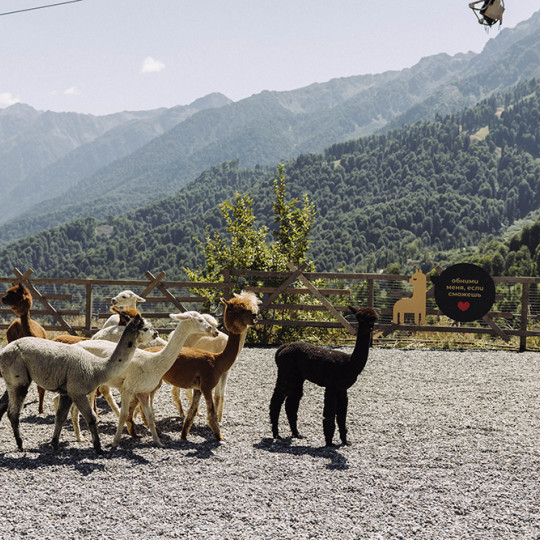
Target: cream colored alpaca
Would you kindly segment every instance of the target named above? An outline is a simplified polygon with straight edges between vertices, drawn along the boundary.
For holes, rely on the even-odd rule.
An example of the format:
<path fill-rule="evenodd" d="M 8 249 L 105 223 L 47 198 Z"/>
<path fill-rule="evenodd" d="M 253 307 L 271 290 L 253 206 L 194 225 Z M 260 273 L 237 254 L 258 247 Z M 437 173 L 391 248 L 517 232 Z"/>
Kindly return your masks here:
<path fill-rule="evenodd" d="M 139 349 L 135 352 L 131 367 L 121 374 L 109 380 L 107 384 L 120 390 L 121 398 L 121 407 L 117 430 L 112 444 L 113 448 L 119 444 L 124 424 L 127 424 L 128 432 L 132 433 L 132 417 L 129 413 L 132 399 L 139 402 L 147 420 L 155 445 L 163 447 L 156 429 L 154 415 L 150 399 L 150 394 L 160 382 L 164 374 L 174 363 L 188 336 L 193 333 L 197 334 L 217 336 L 217 329 L 211 325 L 197 312 L 192 311 L 179 314 L 171 314 L 170 317 L 179 321 L 178 325 L 171 335 L 167 345 L 158 352 Z M 75 347 L 81 347 L 98 355 L 106 356 L 113 347 L 113 343 L 100 340 L 91 340 L 77 343 Z"/>
<path fill-rule="evenodd" d="M 137 304 L 145 302 L 146 300 L 135 293 L 129 290 L 125 290 L 120 293 L 111 300 L 113 305 L 118 308 L 122 308 L 137 309 Z M 102 327 L 103 328 L 110 326 L 114 326 L 119 324 L 119 316 L 115 314 L 109 317 L 105 322 Z"/>

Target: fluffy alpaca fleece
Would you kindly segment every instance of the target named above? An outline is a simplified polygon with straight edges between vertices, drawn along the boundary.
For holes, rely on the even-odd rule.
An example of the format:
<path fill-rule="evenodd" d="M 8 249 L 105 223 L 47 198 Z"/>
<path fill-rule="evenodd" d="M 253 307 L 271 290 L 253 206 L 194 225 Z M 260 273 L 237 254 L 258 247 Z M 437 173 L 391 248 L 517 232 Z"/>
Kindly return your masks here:
<path fill-rule="evenodd" d="M 6 338 L 9 343 L 14 341 L 23 337 L 35 337 L 45 339 L 47 338 L 47 334 L 44 328 L 38 323 L 30 318 L 30 310 L 32 306 L 32 296 L 28 289 L 21 284 L 17 284 L 8 289 L 2 299 L 2 303 L 9 306 L 13 312 L 21 318 L 16 319 L 11 323 L 6 332 Z M 44 414 L 44 402 L 45 390 L 38 386 L 38 413 Z"/>
<path fill-rule="evenodd" d="M 204 395 L 207 407 L 207 422 L 217 440 L 223 440 L 215 408 L 212 392 L 223 374 L 231 368 L 245 340 L 249 327 L 255 324 L 260 302 L 253 293 L 243 292 L 230 300 L 221 299 L 225 306 L 223 318 L 225 326 L 229 333 L 226 348 L 220 353 L 214 353 L 193 348 L 183 348 L 173 365 L 163 376 L 163 380 L 172 385 L 181 388 L 190 388 L 194 390 L 192 403 L 184 421 L 181 438 L 186 440 L 196 415 L 201 395 Z"/>
<path fill-rule="evenodd" d="M 151 392 L 159 385 L 164 373 L 168 370 L 175 361 L 188 335 L 195 333 L 197 334 L 217 336 L 217 329 L 211 325 L 197 312 L 187 312 L 179 314 L 170 314 L 171 318 L 178 320 L 179 324 L 172 334 L 166 346 L 160 347 L 158 351 L 137 349 L 130 367 L 122 373 L 110 378 L 107 384 L 120 390 L 121 396 L 121 407 L 117 430 L 113 442 L 113 446 L 117 446 L 120 441 L 124 424 L 127 424 L 128 432 L 134 435 L 134 430 L 132 422 L 134 408 L 139 402 L 149 424 L 154 442 L 157 446 L 163 446 L 157 433 L 153 411 L 151 404 Z M 89 340 L 75 345 L 99 355 L 108 354 L 113 343 L 100 340 Z"/>
<path fill-rule="evenodd" d="M 19 417 L 30 383 L 34 381 L 46 390 L 57 392 L 61 395 L 57 412 L 52 444 L 54 448 L 58 448 L 60 432 L 73 402 L 80 409 L 88 424 L 96 452 L 102 453 L 95 417 L 86 396 L 99 385 L 122 374 L 129 365 L 136 350 L 137 344 L 153 335 L 140 316 L 136 316 L 126 327 L 123 337 L 105 361 L 77 346 L 31 337 L 22 338 L 11 343 L 0 352 L 0 373 L 4 379 L 7 389 L 0 401 L 0 419 L 7 410 L 19 451 L 24 449 L 19 430 Z"/>
<path fill-rule="evenodd" d="M 370 308 L 360 309 L 349 307 L 350 311 L 355 315 L 358 325 L 356 344 L 352 354 L 302 342 L 291 343 L 280 347 L 274 356 L 278 369 L 277 379 L 270 405 L 270 417 L 274 438 L 279 438 L 278 421 L 282 404 L 285 400 L 285 409 L 293 437 L 301 438 L 297 426 L 298 409 L 303 393 L 303 383 L 307 380 L 325 388 L 323 419 L 323 427 L 326 445 L 332 446 L 336 420 L 338 425 L 342 444 L 348 444 L 346 435 L 347 391 L 355 382 L 366 364 L 371 343 L 371 333 L 378 318 L 377 312 Z"/>

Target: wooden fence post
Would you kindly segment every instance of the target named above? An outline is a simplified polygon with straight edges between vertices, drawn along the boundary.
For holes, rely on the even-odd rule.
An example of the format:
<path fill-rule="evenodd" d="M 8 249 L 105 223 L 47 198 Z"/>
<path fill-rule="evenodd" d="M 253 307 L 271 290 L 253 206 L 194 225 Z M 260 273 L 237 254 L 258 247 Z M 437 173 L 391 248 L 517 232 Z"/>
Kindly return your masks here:
<path fill-rule="evenodd" d="M 521 313 L 520 328 L 520 343 L 519 352 L 525 352 L 527 345 L 527 337 L 526 335 L 528 323 L 529 299 L 529 283 L 525 281 L 522 285 Z"/>

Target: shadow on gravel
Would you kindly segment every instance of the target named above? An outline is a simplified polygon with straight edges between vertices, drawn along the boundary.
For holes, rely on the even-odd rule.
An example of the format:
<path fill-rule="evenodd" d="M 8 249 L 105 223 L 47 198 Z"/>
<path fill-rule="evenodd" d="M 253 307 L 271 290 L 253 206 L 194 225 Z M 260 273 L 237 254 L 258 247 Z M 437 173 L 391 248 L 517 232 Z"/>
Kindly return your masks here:
<path fill-rule="evenodd" d="M 98 456 L 92 447 L 86 449 L 70 448 L 68 443 L 61 444 L 58 451 L 53 450 L 50 444 L 44 443 L 37 449 L 30 449 L 23 452 L 18 452 L 0 453 L 0 470 L 4 469 L 15 470 L 37 470 L 50 467 L 61 467 L 72 468 L 78 472 L 83 476 L 87 476 L 97 471 L 102 472 L 105 468 L 104 459 L 108 458 L 108 453 L 102 456 Z"/>
<path fill-rule="evenodd" d="M 315 458 L 329 459 L 331 462 L 326 464 L 326 468 L 332 470 L 345 470 L 349 469 L 348 460 L 338 451 L 336 447 L 316 447 L 297 445 L 292 444 L 293 438 L 291 437 L 280 439 L 264 438 L 258 443 L 254 444 L 254 448 L 267 451 L 273 453 L 289 454 L 298 456 L 303 455 L 308 455 Z"/>

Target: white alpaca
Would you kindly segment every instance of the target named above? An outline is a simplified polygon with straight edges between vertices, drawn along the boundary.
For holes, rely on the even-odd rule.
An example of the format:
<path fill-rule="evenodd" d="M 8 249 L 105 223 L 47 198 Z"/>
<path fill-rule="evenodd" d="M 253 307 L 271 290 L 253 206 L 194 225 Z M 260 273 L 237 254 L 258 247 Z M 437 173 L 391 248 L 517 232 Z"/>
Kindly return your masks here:
<path fill-rule="evenodd" d="M 147 301 L 133 292 L 134 291 L 126 290 L 120 293 L 111 300 L 113 305 L 119 308 L 124 308 L 137 309 L 137 304 Z M 105 322 L 102 327 L 103 328 L 110 326 L 119 325 L 119 316 L 115 314 L 109 317 Z"/>
<path fill-rule="evenodd" d="M 110 379 L 118 377 L 128 368 L 137 349 L 137 344 L 148 337 L 149 331 L 141 317 L 137 315 L 126 327 L 120 342 L 109 351 L 104 360 L 78 346 L 32 337 L 27 337 L 14 341 L 0 352 L 0 373 L 4 379 L 7 389 L 0 401 L 0 419 L 7 410 L 18 448 L 22 451 L 23 445 L 19 430 L 19 421 L 21 410 L 31 382 L 33 381 L 46 390 L 61 393 L 52 441 L 53 448 L 58 448 L 60 433 L 72 403 L 76 404 L 81 411 L 91 431 L 93 444 L 96 452 L 102 453 L 96 422 L 96 417 L 87 399 L 87 394 L 91 393 L 96 387 Z"/>
<path fill-rule="evenodd" d="M 90 340 L 103 340 L 118 343 L 122 335 L 125 326 L 121 325 L 114 326 L 108 326 L 101 329 L 92 336 Z M 166 346 L 167 341 L 157 335 L 156 337 L 147 343 L 140 345 L 139 348 L 145 348 L 143 349 L 159 346 Z M 145 319 L 146 323 L 151 327 L 152 327 L 151 323 Z"/>
<path fill-rule="evenodd" d="M 188 335 L 193 334 L 208 334 L 217 337 L 217 329 L 211 325 L 197 312 L 192 311 L 179 314 L 170 314 L 171 318 L 177 319 L 179 323 L 164 348 L 157 352 L 138 349 L 135 353 L 129 368 L 122 373 L 110 378 L 107 384 L 120 390 L 121 398 L 121 407 L 117 430 L 112 444 L 113 448 L 119 444 L 124 424 L 130 419 L 127 423 L 128 432 L 134 434 L 132 419 L 132 411 L 139 402 L 147 420 L 155 444 L 159 447 L 163 446 L 157 433 L 150 395 L 160 383 L 163 376 L 174 363 Z M 114 345 L 109 341 L 87 340 L 74 345 L 83 348 L 98 355 L 107 356 Z"/>

